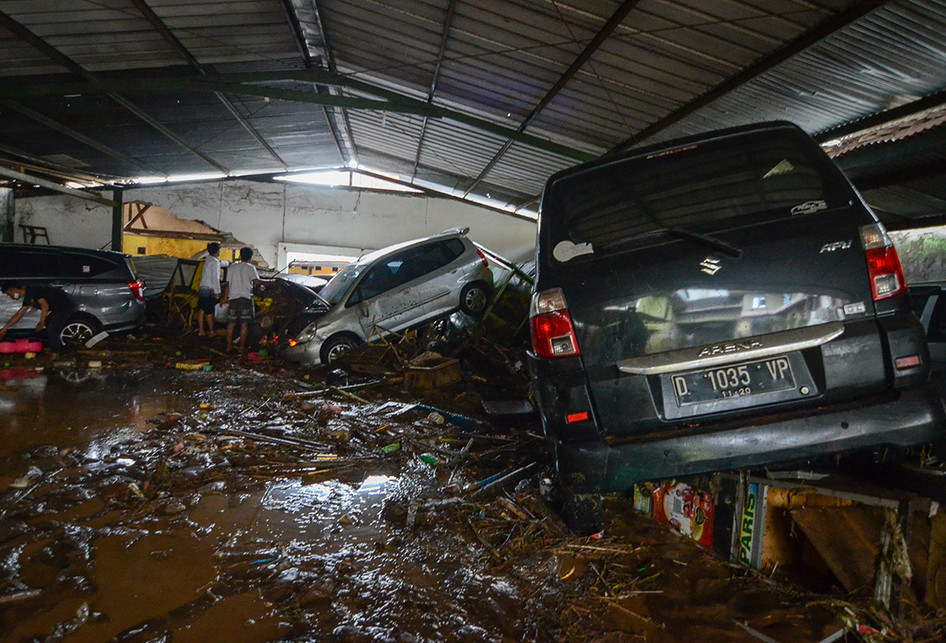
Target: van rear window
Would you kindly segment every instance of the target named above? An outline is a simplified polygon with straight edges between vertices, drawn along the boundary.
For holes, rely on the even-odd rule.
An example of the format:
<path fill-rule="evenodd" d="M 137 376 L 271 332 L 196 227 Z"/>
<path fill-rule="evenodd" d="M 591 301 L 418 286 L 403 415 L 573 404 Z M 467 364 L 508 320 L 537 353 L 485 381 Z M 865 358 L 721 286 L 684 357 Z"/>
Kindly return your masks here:
<path fill-rule="evenodd" d="M 847 204 L 851 197 L 844 180 L 815 145 L 789 130 L 775 131 L 757 135 L 717 139 L 680 148 L 623 159 L 557 179 L 543 198 L 542 219 L 552 247 L 564 241 L 581 248 L 566 257 L 636 244 L 635 239 L 650 244 L 656 233 L 673 229 L 707 233 L 825 210 Z"/>

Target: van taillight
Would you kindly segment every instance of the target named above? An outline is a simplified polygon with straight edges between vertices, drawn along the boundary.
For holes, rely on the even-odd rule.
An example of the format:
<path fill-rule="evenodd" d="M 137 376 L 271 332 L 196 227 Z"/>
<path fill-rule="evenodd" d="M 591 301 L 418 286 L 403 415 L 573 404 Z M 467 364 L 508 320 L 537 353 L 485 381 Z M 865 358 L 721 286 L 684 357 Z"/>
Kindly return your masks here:
<path fill-rule="evenodd" d="M 579 351 L 570 315 L 562 291 L 557 288 L 533 294 L 530 312 L 533 350 L 541 358 L 566 357 L 578 355 Z"/>
<path fill-rule="evenodd" d="M 137 281 L 129 282 L 128 284 L 136 298 L 139 300 L 144 300 L 143 292 L 144 294 L 145 284 L 140 280 L 135 280 Z"/>
<path fill-rule="evenodd" d="M 861 227 L 861 238 L 866 258 L 873 297 L 876 301 L 904 293 L 907 287 L 900 261 L 896 250 L 883 227 L 878 223 Z"/>

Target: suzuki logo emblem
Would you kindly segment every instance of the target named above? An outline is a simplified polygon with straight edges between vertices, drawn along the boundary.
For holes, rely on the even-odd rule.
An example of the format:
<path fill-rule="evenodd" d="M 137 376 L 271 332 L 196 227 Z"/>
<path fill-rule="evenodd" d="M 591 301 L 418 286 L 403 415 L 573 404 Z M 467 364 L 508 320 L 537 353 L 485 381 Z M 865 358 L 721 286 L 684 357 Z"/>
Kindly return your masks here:
<path fill-rule="evenodd" d="M 706 257 L 700 264 L 703 273 L 710 275 L 715 275 L 717 271 L 719 271 L 721 267 L 721 261 L 713 257 Z"/>

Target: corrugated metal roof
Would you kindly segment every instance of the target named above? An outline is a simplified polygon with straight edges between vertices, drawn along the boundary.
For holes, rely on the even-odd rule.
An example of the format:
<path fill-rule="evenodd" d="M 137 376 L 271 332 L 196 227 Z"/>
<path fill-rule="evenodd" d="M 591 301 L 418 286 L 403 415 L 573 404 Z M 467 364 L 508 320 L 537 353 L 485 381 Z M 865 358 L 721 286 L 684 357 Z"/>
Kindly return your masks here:
<path fill-rule="evenodd" d="M 237 174 L 291 171 L 357 162 L 371 170 L 518 208 L 533 208 L 547 176 L 578 161 L 642 144 L 755 121 L 787 118 L 816 135 L 833 131 L 946 90 L 946 4 L 939 0 L 862 1 L 840 0 L 628 0 L 518 0 L 486 2 L 458 0 L 6 0 L 0 8 L 0 165 L 55 169 L 126 178 L 213 172 Z M 872 154 L 873 161 L 891 163 L 893 155 Z M 916 202 L 940 203 L 937 196 Z"/>

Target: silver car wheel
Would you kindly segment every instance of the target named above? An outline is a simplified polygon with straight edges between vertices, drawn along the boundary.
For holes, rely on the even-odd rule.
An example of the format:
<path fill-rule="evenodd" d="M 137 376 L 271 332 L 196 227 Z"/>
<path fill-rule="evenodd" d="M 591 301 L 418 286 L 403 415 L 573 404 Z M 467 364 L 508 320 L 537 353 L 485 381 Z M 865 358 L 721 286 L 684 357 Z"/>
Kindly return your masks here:
<path fill-rule="evenodd" d="M 478 284 L 471 284 L 466 286 L 461 294 L 461 300 L 460 304 L 461 310 L 466 313 L 475 316 L 481 316 L 485 311 L 489 301 L 488 293 L 484 287 Z"/>
<path fill-rule="evenodd" d="M 345 353 L 357 346 L 359 342 L 353 338 L 343 335 L 332 338 L 323 345 L 322 352 L 322 361 L 326 364 L 331 364 L 335 362 Z"/>
<path fill-rule="evenodd" d="M 78 346 L 84 344 L 96 334 L 94 329 L 90 323 L 83 321 L 72 321 L 65 325 L 60 332 L 60 340 L 64 346 Z"/>

